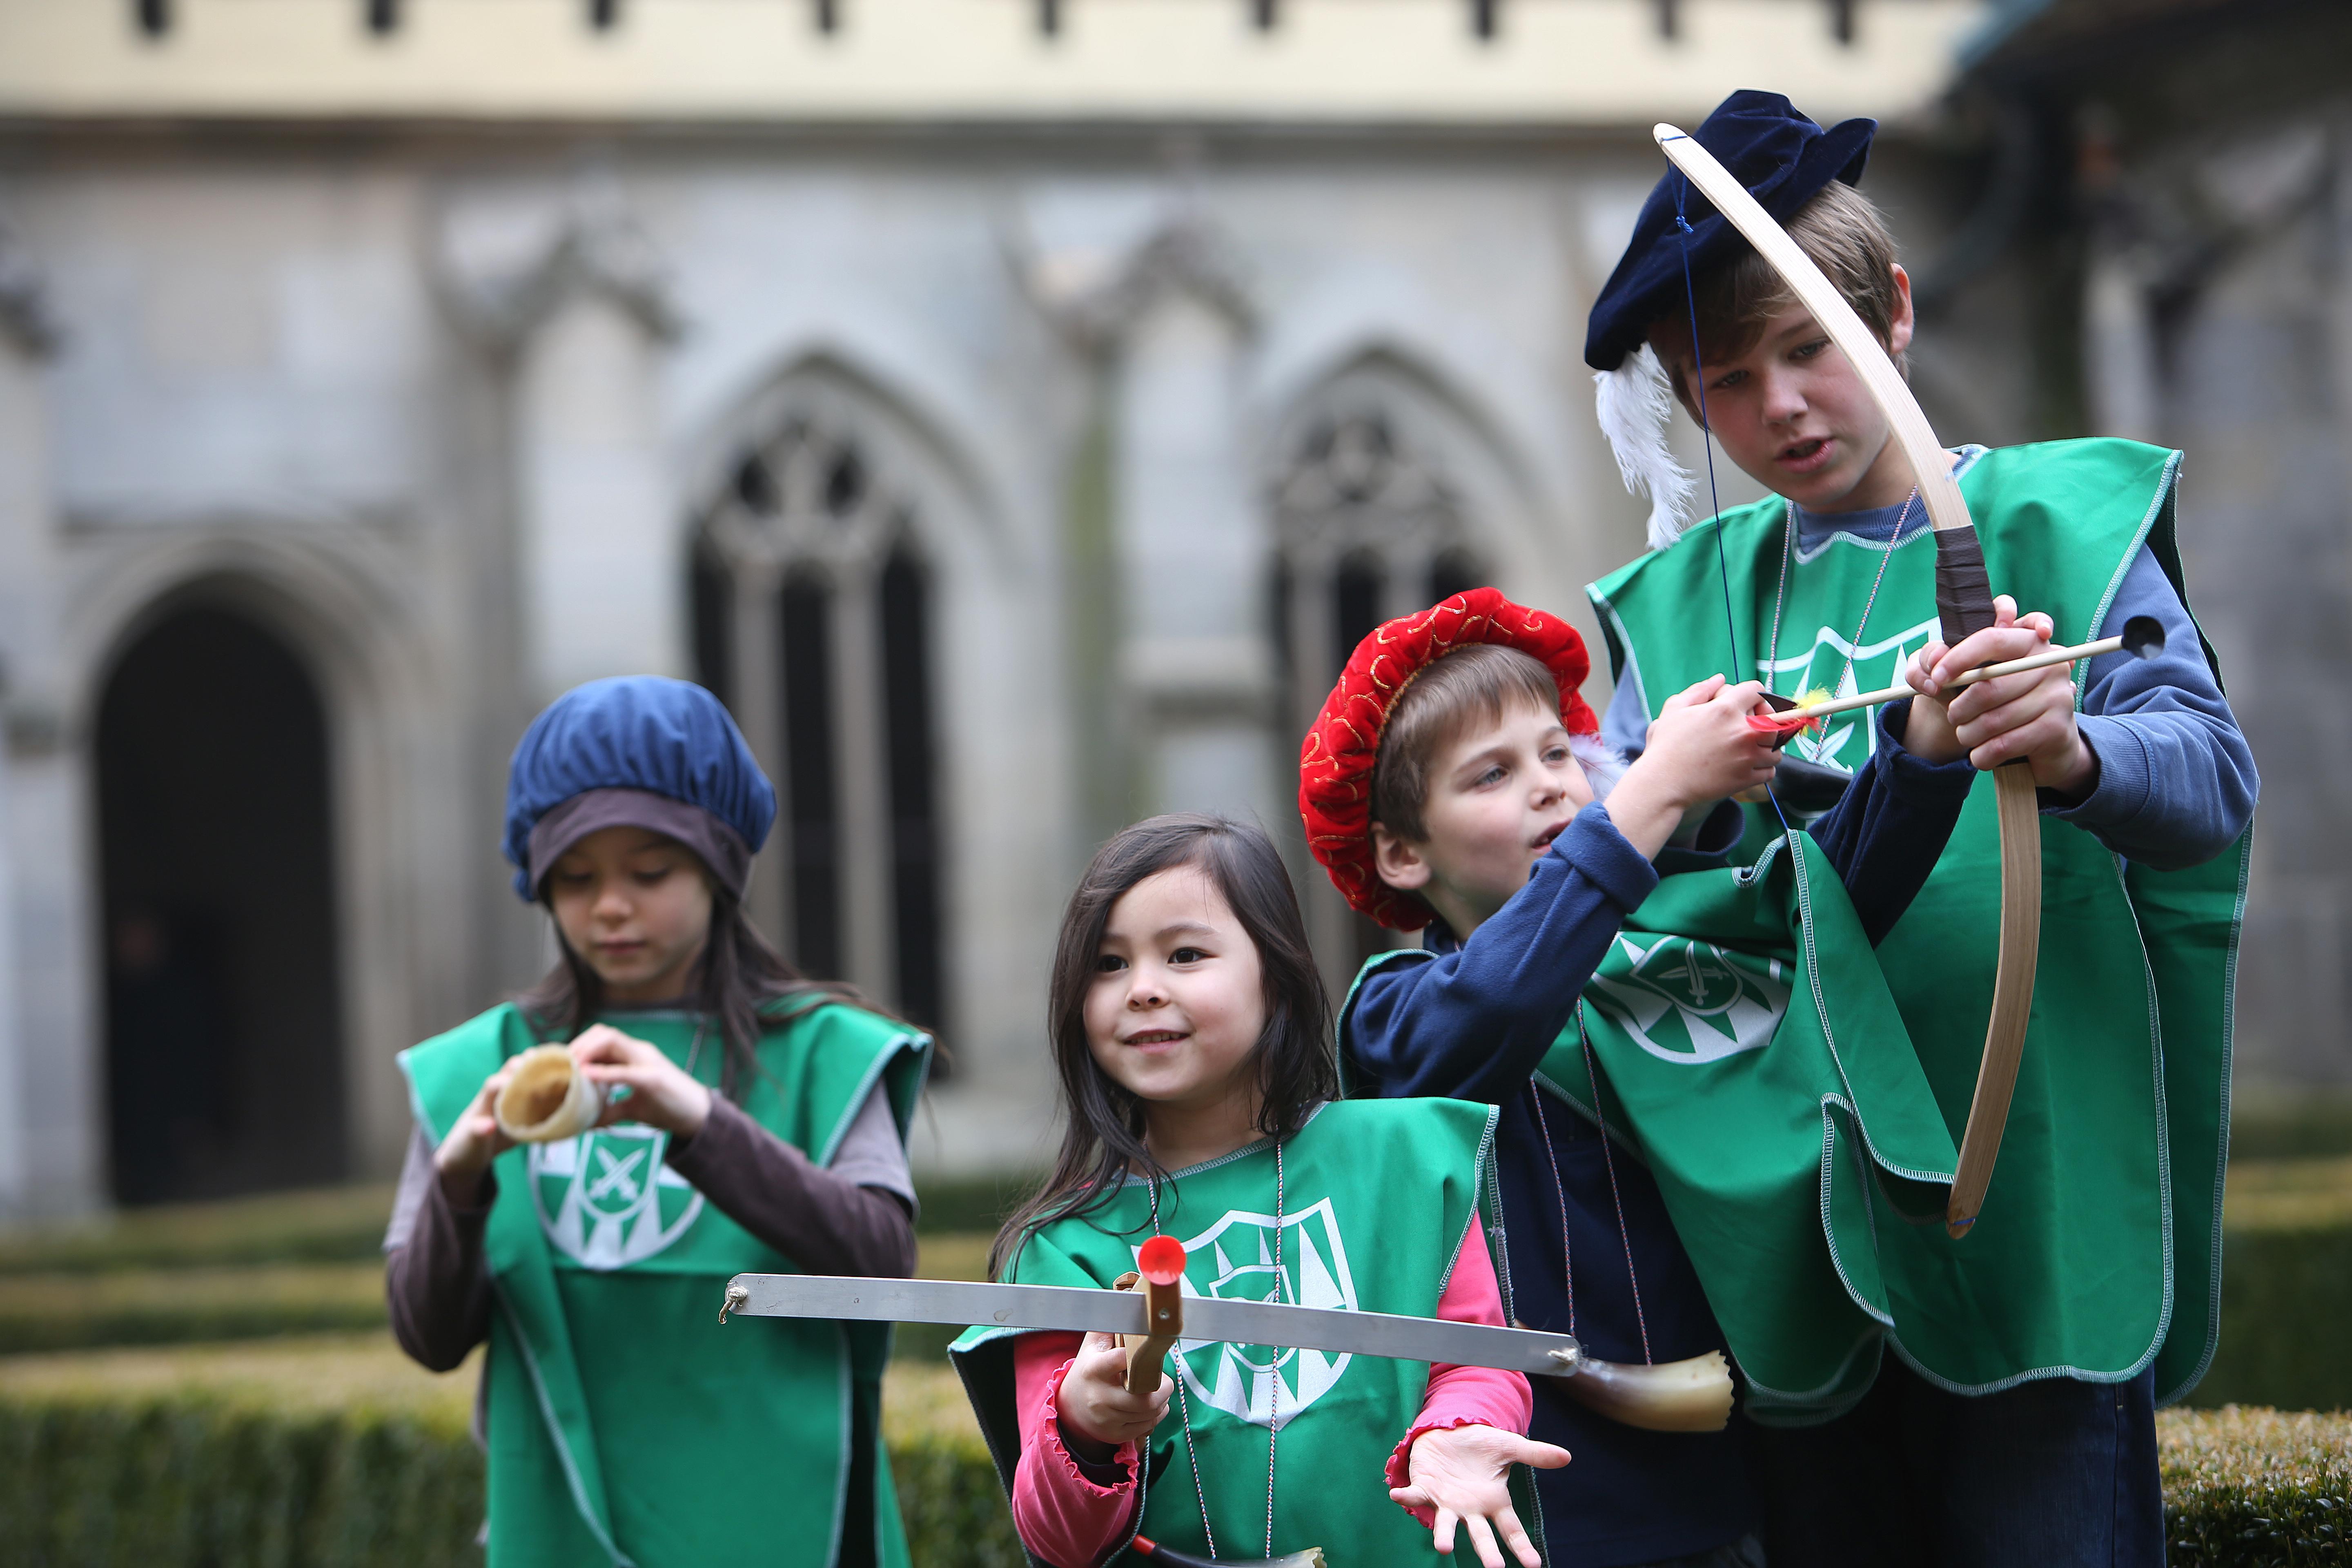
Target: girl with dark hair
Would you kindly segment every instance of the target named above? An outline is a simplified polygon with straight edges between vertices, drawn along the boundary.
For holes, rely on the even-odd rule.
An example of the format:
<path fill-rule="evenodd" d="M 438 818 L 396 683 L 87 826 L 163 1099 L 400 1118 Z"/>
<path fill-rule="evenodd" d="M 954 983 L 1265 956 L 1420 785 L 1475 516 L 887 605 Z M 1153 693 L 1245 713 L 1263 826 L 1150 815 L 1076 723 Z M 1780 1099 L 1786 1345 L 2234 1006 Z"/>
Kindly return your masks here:
<path fill-rule="evenodd" d="M 1492 1110 L 1448 1100 L 1339 1101 L 1328 1006 L 1286 870 L 1263 830 L 1208 816 L 1163 816 L 1126 829 L 1099 850 L 1071 899 L 1056 945 L 1048 1019 L 1066 1128 L 1053 1175 L 998 1236 L 991 1274 L 1013 1282 L 1111 1287 L 1135 1268 L 1142 1242 L 1167 1234 L 1185 1246 L 1188 1292 L 1503 1324 L 1508 1310 L 1492 1258 Z M 1330 1546 L 1349 1561 L 1408 1562 L 1450 1550 L 1462 1523 L 1486 1568 L 1503 1568 L 1503 1547 L 1534 1568 L 1539 1552 L 1522 1520 L 1525 1465 L 1560 1466 L 1568 1453 L 1524 1438 L 1531 1395 L 1520 1373 L 1214 1342 L 1180 1345 L 1154 1394 L 1128 1393 L 1125 1353 L 1111 1335 L 975 1329 L 954 1347 L 1033 1564 L 1091 1568 L 1139 1540 L 1223 1561 Z"/>
<path fill-rule="evenodd" d="M 488 1340 L 478 1405 L 488 1452 L 488 1563 L 495 1568 L 605 1563 L 670 1568 L 734 1558 L 811 1568 L 897 1568 L 908 1561 L 879 1441 L 878 1405 L 887 1326 L 810 1322 L 744 1338 L 720 1335 L 711 1310 L 730 1276 L 748 1271 L 905 1276 L 916 1257 L 905 1133 L 929 1064 L 930 1041 L 841 986 L 806 981 L 742 917 L 751 859 L 775 816 L 775 795 L 724 710 L 699 687 L 632 677 L 576 688 L 539 716 L 518 746 L 509 777 L 506 840 L 519 893 L 548 910 L 560 960 L 526 994 L 403 1054 L 417 1120 L 386 1245 L 392 1325 L 405 1352 L 432 1371 L 450 1370 Z M 564 1041 L 572 1074 L 585 1082 L 583 1131 L 519 1144 L 499 1103 L 523 1052 Z"/>

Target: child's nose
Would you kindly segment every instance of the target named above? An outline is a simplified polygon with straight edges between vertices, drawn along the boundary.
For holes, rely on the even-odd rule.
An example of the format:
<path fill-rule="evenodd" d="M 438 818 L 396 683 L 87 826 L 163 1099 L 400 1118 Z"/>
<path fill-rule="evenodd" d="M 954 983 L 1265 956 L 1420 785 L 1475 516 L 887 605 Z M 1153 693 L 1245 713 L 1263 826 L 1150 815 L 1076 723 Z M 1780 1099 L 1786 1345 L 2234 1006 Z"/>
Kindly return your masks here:
<path fill-rule="evenodd" d="M 1764 377 L 1764 411 L 1766 418 L 1778 422 L 1796 418 L 1807 410 L 1807 402 L 1794 377 L 1769 372 Z"/>

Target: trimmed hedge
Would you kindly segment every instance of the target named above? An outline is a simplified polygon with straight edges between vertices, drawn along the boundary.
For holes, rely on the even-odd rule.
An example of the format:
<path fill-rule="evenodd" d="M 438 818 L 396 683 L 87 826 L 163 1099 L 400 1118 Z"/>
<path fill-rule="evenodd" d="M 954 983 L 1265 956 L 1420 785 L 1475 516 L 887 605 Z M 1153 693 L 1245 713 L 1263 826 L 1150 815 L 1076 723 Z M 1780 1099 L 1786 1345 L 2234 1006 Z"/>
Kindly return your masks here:
<path fill-rule="evenodd" d="M 2331 1156 L 2352 1156 L 2352 1087 L 2306 1085 L 2290 1089 L 2272 1088 L 2266 1090 L 2242 1088 L 2233 1094 L 2230 1134 L 2230 1157 L 2236 1163 L 2308 1160 Z"/>
<path fill-rule="evenodd" d="M 214 1202 L 129 1209 L 89 1220 L 0 1229 L 0 1276 L 131 1269 L 358 1262 L 378 1258 L 394 1192 L 388 1184 L 330 1188 Z"/>
<path fill-rule="evenodd" d="M 103 1378 L 77 1386 L 0 1388 L 0 1568 L 430 1568 L 481 1562 L 475 1543 L 483 1511 L 483 1460 L 466 1433 L 464 1399 L 449 1397 L 461 1379 L 415 1380 L 425 1394 L 327 1409 L 297 1394 L 292 1409 L 277 1409 L 266 1383 L 157 1391 L 135 1386 L 154 1370 L 152 1359 L 135 1364 L 129 1389 L 110 1390 Z M 1021 1568 L 1023 1559 L 985 1451 L 949 1373 L 917 1374 L 919 1409 L 894 1393 L 885 1424 L 913 1560 L 923 1568 Z M 368 1364 L 360 1382 L 381 1376 Z"/>
<path fill-rule="evenodd" d="M 0 1568 L 398 1568 L 472 1563 L 482 1498 L 481 1459 L 454 1415 L 360 1405 L 341 1412 L 271 1412 L 243 1399 L 200 1392 L 119 1398 L 90 1392 L 0 1396 Z M 2352 1419 L 2231 1408 L 2221 1412 L 2168 1412 L 2161 1418 L 2171 1561 L 2193 1568 L 2323 1568 L 2352 1563 Z M 923 1568 L 1019 1568 L 1022 1559 L 985 1455 L 971 1431 L 907 1430 L 899 1418 L 889 1441 L 914 1561 Z"/>
<path fill-rule="evenodd" d="M 382 1264 L 374 1262 L 64 1274 L 0 1275 L 0 1354 L 125 1345 L 188 1342 L 383 1328 L 387 1321 Z"/>
<path fill-rule="evenodd" d="M 0 1271 L 0 1355 L 131 1345 L 208 1342 L 383 1328 L 387 1321 L 381 1259 L 372 1256 L 364 1262 L 257 1265 L 244 1267 L 114 1268 L 87 1271 Z M 930 1234 L 921 1238 L 921 1273 L 930 1279 L 982 1278 L 989 1237 L 977 1234 Z M 899 1356 L 937 1361 L 957 1331 L 941 1325 L 906 1325 L 896 1346 Z"/>
<path fill-rule="evenodd" d="M 2298 1409 L 2352 1408 L 2352 1345 L 2343 1328 L 2352 1317 L 2352 1159 L 2236 1163 L 2231 1168 L 2226 1218 L 2221 1336 L 2214 1362 L 2192 1399 L 2205 1407 L 2234 1403 Z"/>
<path fill-rule="evenodd" d="M 392 1205 L 393 1187 L 374 1183 L 190 1204 L 133 1208 L 84 1220 L 0 1226 L 0 1276 L 99 1272 L 118 1270 L 370 1261 L 377 1258 Z M 919 1182 L 919 1231 L 927 1237 L 956 1234 L 992 1235 L 1002 1219 L 1037 1184 L 1033 1173 Z"/>
<path fill-rule="evenodd" d="M 2217 1412 L 2167 1413 L 2160 1432 L 2170 1563 L 2183 1568 L 2312 1568 L 2352 1563 L 2352 1418 L 2230 1406 Z"/>
<path fill-rule="evenodd" d="M 68 1398 L 0 1404 L 0 1563 L 13 1568 L 403 1568 L 465 1561 L 479 1524 L 482 1491 L 481 1458 L 459 1429 L 411 1415 L 360 1410 L 281 1415 L 196 1394 L 121 1403 Z"/>

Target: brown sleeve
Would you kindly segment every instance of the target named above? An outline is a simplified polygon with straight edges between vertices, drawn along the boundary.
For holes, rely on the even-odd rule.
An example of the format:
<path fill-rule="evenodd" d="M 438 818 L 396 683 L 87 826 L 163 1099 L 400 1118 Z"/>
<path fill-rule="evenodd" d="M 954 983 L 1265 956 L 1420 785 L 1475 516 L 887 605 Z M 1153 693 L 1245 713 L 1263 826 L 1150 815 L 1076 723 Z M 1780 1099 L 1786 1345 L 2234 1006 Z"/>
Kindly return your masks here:
<path fill-rule="evenodd" d="M 484 1230 L 497 1191 L 495 1176 L 484 1173 L 475 1206 L 453 1207 L 432 1165 L 433 1149 L 420 1132 L 411 1144 L 402 1179 L 403 1194 L 415 1205 L 404 1238 L 386 1252 L 386 1295 L 393 1332 L 404 1351 L 430 1372 L 454 1370 L 488 1333 L 492 1297 L 482 1247 Z"/>
<path fill-rule="evenodd" d="M 734 1103 L 714 1094 L 706 1124 L 693 1139 L 670 1143 L 667 1163 L 719 1208 L 756 1237 L 809 1273 L 897 1278 L 911 1276 L 917 1258 L 912 1219 L 902 1201 L 883 1190 L 860 1186 L 831 1173 L 760 1125 Z"/>

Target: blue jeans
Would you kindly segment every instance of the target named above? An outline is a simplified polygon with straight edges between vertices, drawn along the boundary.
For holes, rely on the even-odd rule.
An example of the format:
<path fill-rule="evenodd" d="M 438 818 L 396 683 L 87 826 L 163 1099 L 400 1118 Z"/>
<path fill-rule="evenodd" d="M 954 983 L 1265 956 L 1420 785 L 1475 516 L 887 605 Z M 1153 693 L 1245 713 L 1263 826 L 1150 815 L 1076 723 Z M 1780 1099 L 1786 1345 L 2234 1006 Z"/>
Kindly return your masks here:
<path fill-rule="evenodd" d="M 2164 1521 L 2154 1422 L 2152 1370 L 2116 1385 L 2049 1378 L 1982 1397 L 1962 1396 L 1932 1386 L 1889 1355 L 1864 1402 L 1843 1418 L 1810 1429 L 1751 1429 L 1753 1470 L 1764 1512 L 1766 1553 L 1773 1568 L 2159 1568 L 2164 1560 Z"/>

